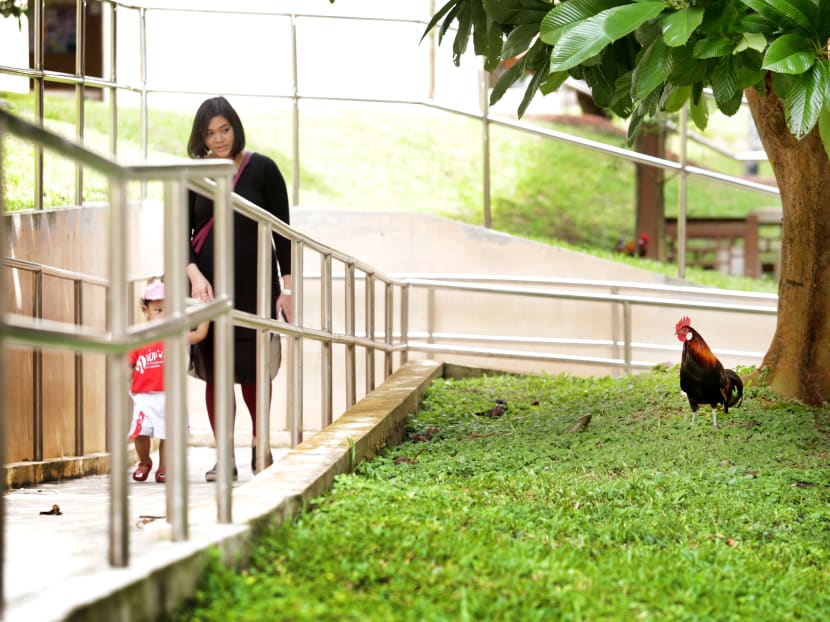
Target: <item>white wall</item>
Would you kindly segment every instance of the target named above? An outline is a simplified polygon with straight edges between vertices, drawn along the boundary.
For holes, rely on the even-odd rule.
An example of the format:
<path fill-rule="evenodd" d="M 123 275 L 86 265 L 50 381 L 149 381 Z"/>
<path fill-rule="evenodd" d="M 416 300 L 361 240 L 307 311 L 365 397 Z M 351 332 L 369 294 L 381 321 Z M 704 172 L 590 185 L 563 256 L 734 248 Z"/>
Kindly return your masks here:
<path fill-rule="evenodd" d="M 22 17 L 19 27 L 17 19 L 0 17 L 0 65 L 23 68 L 28 67 L 28 18 Z M 28 92 L 29 78 L 0 74 L 0 91 L 23 93 Z"/>

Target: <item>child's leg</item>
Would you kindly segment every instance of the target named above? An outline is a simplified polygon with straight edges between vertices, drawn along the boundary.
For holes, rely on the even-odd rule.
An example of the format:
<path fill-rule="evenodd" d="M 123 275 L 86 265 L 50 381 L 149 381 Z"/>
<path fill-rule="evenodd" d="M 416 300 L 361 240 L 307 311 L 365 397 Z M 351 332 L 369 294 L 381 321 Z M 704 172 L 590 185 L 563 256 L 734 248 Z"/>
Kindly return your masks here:
<path fill-rule="evenodd" d="M 165 440 L 161 439 L 159 442 L 159 460 L 158 471 L 162 472 L 166 472 L 165 463 Z"/>
<path fill-rule="evenodd" d="M 134 444 L 140 462 L 150 464 L 150 453 L 151 441 L 149 436 L 143 435 L 135 437 Z"/>
<path fill-rule="evenodd" d="M 134 438 L 134 445 L 139 458 L 139 462 L 132 476 L 135 481 L 145 481 L 147 478 L 152 467 L 152 462 L 150 456 L 150 448 L 151 444 L 150 437 L 145 435 L 140 435 Z"/>

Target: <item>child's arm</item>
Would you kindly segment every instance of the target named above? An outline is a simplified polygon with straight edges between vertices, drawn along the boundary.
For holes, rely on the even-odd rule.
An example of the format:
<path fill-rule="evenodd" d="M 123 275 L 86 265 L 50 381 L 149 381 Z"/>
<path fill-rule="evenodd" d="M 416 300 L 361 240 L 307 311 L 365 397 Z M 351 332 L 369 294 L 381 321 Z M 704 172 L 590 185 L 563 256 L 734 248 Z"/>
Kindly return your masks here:
<path fill-rule="evenodd" d="M 209 326 L 209 322 L 206 321 L 201 323 L 194 328 L 189 331 L 188 336 L 188 343 L 191 345 L 196 344 L 204 340 L 208 333 Z"/>

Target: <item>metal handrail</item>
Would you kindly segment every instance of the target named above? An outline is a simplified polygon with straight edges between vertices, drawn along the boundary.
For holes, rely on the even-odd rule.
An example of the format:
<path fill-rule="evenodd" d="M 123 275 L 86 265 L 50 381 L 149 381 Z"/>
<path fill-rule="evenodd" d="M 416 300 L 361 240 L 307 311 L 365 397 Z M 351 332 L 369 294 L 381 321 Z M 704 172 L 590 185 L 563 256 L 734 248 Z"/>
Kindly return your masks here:
<path fill-rule="evenodd" d="M 483 161 L 482 185 L 484 189 L 484 226 L 490 225 L 489 184 L 490 159 L 489 128 L 491 124 L 596 151 L 642 165 L 677 172 L 684 176 L 698 177 L 771 196 L 780 195 L 777 187 L 707 169 L 652 156 L 615 146 L 491 114 L 487 105 L 486 80 L 479 80 L 481 90 L 479 110 L 468 110 L 426 99 L 373 98 L 307 95 L 300 92 L 295 69 L 291 92 L 279 94 L 250 91 L 236 95 L 289 100 L 294 102 L 294 121 L 292 129 L 292 160 L 295 171 L 293 179 L 293 204 L 299 204 L 299 170 L 300 163 L 299 116 L 296 111 L 300 100 L 383 103 L 403 105 L 417 105 L 477 120 L 482 123 Z M 156 89 L 149 86 L 143 69 L 141 86 L 127 85 L 111 80 L 103 80 L 88 76 L 35 69 L 0 66 L 0 73 L 29 77 L 38 82 L 47 81 L 106 88 L 116 91 L 122 89 L 141 94 L 141 114 L 144 130 L 142 134 L 142 153 L 147 154 L 146 140 L 147 96 L 153 94 L 208 95 L 204 91 Z M 292 50 L 296 50 L 296 21 L 306 19 L 333 19 L 426 25 L 425 20 L 381 17 L 359 17 L 295 12 L 273 11 L 266 8 L 254 10 L 192 9 L 184 7 L 137 5 L 116 0 L 102 0 L 112 7 L 138 11 L 144 18 L 149 11 L 206 13 L 282 17 L 291 21 Z M 146 19 L 141 19 L 142 41 L 146 39 Z M 705 141 L 699 141 L 703 146 L 708 147 Z M 82 108 L 82 102 L 78 102 L 77 108 Z M 295 57 L 293 63 L 296 69 L 297 63 Z M 576 88 L 570 82 L 568 88 Z"/>
<path fill-rule="evenodd" d="M 111 566 L 127 566 L 129 558 L 127 481 L 121 476 L 126 470 L 127 405 L 125 399 L 129 384 L 124 358 L 128 349 L 155 336 L 164 337 L 168 364 L 166 377 L 171 433 L 168 437 L 172 446 L 168 469 L 172 485 L 168 487 L 168 513 L 174 540 L 187 539 L 186 502 L 186 455 L 176 449 L 183 447 L 185 369 L 182 346 L 190 321 L 184 309 L 184 270 L 186 262 L 183 245 L 165 242 L 165 271 L 170 303 L 167 318 L 132 332 L 127 317 L 127 204 L 126 185 L 129 181 L 162 179 L 168 200 L 165 211 L 165 238 L 185 234 L 186 202 L 183 181 L 210 174 L 217 180 L 213 193 L 217 256 L 216 299 L 213 318 L 219 333 L 230 335 L 230 291 L 226 266 L 230 259 L 230 181 L 234 163 L 225 160 L 201 161 L 182 160 L 164 164 L 141 164 L 125 165 L 0 110 L 0 137 L 8 133 L 33 144 L 39 149 L 49 149 L 106 176 L 110 187 L 108 241 L 110 262 L 105 331 L 40 318 L 39 304 L 35 305 L 35 319 L 6 312 L 6 296 L 0 296 L 0 349 L 5 352 L 7 342 L 34 346 L 37 359 L 40 346 L 65 346 L 77 351 L 104 351 L 107 355 L 107 421 L 111 468 L 110 541 L 109 552 Z M 230 422 L 231 371 L 225 356 L 217 371 L 217 412 Z M 230 499 L 230 464 L 228 460 L 225 491 L 218 485 L 219 493 Z M 6 217 L 0 220 L 0 248 L 6 248 Z M 6 429 L 6 411 L 4 407 L 0 412 L 0 431 Z M 5 356 L 0 356 L 0 375 L 5 375 Z M 0 532 L 4 531 L 4 513 L 0 503 Z M 53 269 L 54 275 L 69 276 L 70 272 Z M 36 301 L 40 299 L 41 280 L 34 293 Z M 5 293 L 5 269 L 0 276 Z M 27 269 L 32 267 L 24 263 L 13 267 Z M 36 438 L 39 423 L 34 421 Z M 220 439 L 226 431 L 220 427 Z M 0 535 L 0 550 L 4 544 Z M 3 207 L 0 193 L 0 212 Z"/>

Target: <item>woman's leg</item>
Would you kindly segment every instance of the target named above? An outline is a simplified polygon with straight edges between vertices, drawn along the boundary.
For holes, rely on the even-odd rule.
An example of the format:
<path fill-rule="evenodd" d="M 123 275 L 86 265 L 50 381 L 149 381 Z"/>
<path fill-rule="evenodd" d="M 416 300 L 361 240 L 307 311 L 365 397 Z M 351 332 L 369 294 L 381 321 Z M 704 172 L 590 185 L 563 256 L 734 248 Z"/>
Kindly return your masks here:
<path fill-rule="evenodd" d="M 214 437 L 216 437 L 215 422 L 215 384 L 211 383 L 206 383 L 205 388 L 205 402 L 209 421 Z M 232 396 L 232 422 L 235 418 L 235 400 Z"/>
<path fill-rule="evenodd" d="M 214 437 L 216 439 L 215 420 L 215 385 L 211 383 L 206 383 L 205 390 L 205 401 L 209 420 Z M 207 481 L 216 481 L 216 465 L 205 474 Z M 232 423 L 235 418 L 235 399 L 232 394 Z M 237 479 L 238 472 L 234 458 L 233 479 Z M 233 422 L 231 428 L 233 431 Z"/>
<path fill-rule="evenodd" d="M 252 472 L 257 473 L 256 462 L 256 417 L 257 413 L 256 400 L 256 384 L 241 384 L 243 398 L 250 412 L 252 420 Z M 266 467 L 274 462 L 270 450 L 266 459 Z M 268 403 L 270 409 L 270 394 L 269 392 Z"/>

